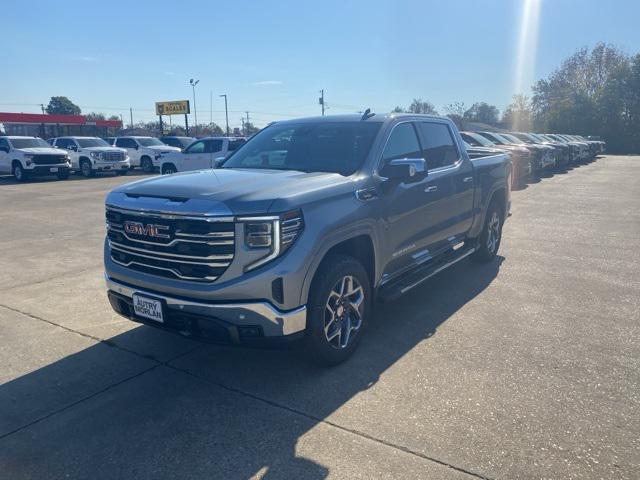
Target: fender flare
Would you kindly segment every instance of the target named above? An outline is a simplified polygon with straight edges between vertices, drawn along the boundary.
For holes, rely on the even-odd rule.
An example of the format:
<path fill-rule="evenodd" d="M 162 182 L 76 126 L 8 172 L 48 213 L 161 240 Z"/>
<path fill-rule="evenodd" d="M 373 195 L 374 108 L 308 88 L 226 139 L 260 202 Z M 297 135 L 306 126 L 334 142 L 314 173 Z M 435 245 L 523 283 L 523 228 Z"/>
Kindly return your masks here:
<path fill-rule="evenodd" d="M 372 226 L 358 225 L 339 230 L 333 231 L 319 242 L 320 247 L 314 253 L 312 259 L 307 268 L 300 293 L 300 304 L 306 304 L 311 284 L 319 267 L 329 250 L 343 242 L 359 236 L 366 235 L 371 239 L 373 249 L 374 261 L 374 278 L 370 279 L 372 283 L 372 288 L 376 281 L 377 274 L 379 269 L 377 262 L 379 247 L 378 239 Z"/>

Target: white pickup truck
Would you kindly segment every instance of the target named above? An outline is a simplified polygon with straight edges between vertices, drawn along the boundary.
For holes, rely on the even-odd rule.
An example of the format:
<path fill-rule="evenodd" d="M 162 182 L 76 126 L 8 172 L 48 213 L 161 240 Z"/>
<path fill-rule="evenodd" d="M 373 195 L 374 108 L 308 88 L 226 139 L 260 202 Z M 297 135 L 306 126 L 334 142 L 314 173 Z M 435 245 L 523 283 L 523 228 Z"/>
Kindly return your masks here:
<path fill-rule="evenodd" d="M 71 168 L 69 155 L 64 151 L 51 147 L 46 141 L 38 137 L 16 136 L 0 136 L 0 173 L 11 173 L 17 181 L 22 182 L 27 181 L 33 176 L 55 175 L 60 179 L 67 179 Z"/>
<path fill-rule="evenodd" d="M 160 163 L 161 156 L 174 152 L 181 152 L 180 148 L 168 146 L 164 144 L 158 139 L 153 137 L 137 136 L 125 136 L 121 137 L 115 137 L 112 144 L 117 147 L 126 149 L 130 158 L 131 167 L 141 167 L 146 173 L 152 173 L 160 167 Z"/>
<path fill-rule="evenodd" d="M 190 145 L 182 152 L 172 152 L 161 157 L 160 162 L 160 173 L 165 174 L 214 168 L 216 168 L 216 159 L 228 156 L 232 152 L 247 141 L 242 137 L 207 137 L 194 142 Z"/>
<path fill-rule="evenodd" d="M 106 141 L 96 137 L 67 136 L 69 137 L 59 137 L 48 140 L 54 148 L 66 150 L 70 156 L 72 169 L 76 172 L 80 172 L 83 176 L 88 177 L 94 176 L 96 172 L 113 172 L 119 175 L 125 175 L 130 168 L 130 163 L 126 149 L 110 146 Z"/>

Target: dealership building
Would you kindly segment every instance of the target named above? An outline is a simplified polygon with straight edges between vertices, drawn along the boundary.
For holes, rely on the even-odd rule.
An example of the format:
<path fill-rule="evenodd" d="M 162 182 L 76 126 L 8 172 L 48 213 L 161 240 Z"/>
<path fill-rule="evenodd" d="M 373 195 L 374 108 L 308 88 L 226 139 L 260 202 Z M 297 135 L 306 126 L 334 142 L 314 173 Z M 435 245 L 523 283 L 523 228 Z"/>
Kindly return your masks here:
<path fill-rule="evenodd" d="M 97 136 L 102 137 L 114 135 L 117 130 L 121 129 L 123 123 L 119 120 L 88 120 L 84 115 L 58 115 L 23 113 L 16 113 L 0 112 L 0 134 L 28 136 L 38 136 L 46 139 L 53 137 L 72 135 L 83 136 Z"/>

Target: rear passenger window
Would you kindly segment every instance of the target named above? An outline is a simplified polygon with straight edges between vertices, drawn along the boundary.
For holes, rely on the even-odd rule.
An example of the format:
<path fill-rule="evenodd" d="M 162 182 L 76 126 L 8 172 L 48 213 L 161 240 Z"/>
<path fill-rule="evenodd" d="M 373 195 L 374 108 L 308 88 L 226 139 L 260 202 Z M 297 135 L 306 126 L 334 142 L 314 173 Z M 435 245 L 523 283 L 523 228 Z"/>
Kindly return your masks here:
<path fill-rule="evenodd" d="M 243 139 L 239 140 L 233 140 L 229 142 L 228 150 L 230 151 L 234 151 L 236 149 L 246 141 Z"/>
<path fill-rule="evenodd" d="M 221 140 L 208 140 L 206 141 L 205 152 L 208 153 L 215 153 L 221 151 L 223 148 L 223 141 Z"/>
<path fill-rule="evenodd" d="M 388 140 L 383 153 L 383 165 L 394 159 L 407 158 L 417 159 L 422 157 L 419 144 L 416 135 L 414 127 L 411 123 L 403 123 L 396 126 L 393 130 Z"/>
<path fill-rule="evenodd" d="M 449 166 L 455 164 L 459 158 L 459 153 L 449 127 L 446 124 L 426 122 L 418 122 L 417 125 L 423 147 L 423 156 L 426 160 L 428 170 Z"/>

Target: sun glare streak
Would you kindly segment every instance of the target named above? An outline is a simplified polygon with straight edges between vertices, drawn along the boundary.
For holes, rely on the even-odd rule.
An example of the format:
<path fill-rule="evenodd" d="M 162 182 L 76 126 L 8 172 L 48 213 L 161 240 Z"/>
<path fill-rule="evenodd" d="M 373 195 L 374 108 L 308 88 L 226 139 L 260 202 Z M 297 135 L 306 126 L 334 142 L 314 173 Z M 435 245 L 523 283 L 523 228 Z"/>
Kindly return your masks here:
<path fill-rule="evenodd" d="M 535 63 L 538 40 L 538 35 L 539 19 L 541 0 L 524 0 L 523 2 L 519 33 L 518 45 L 514 76 L 514 93 L 523 94 L 528 90 L 533 81 Z"/>

